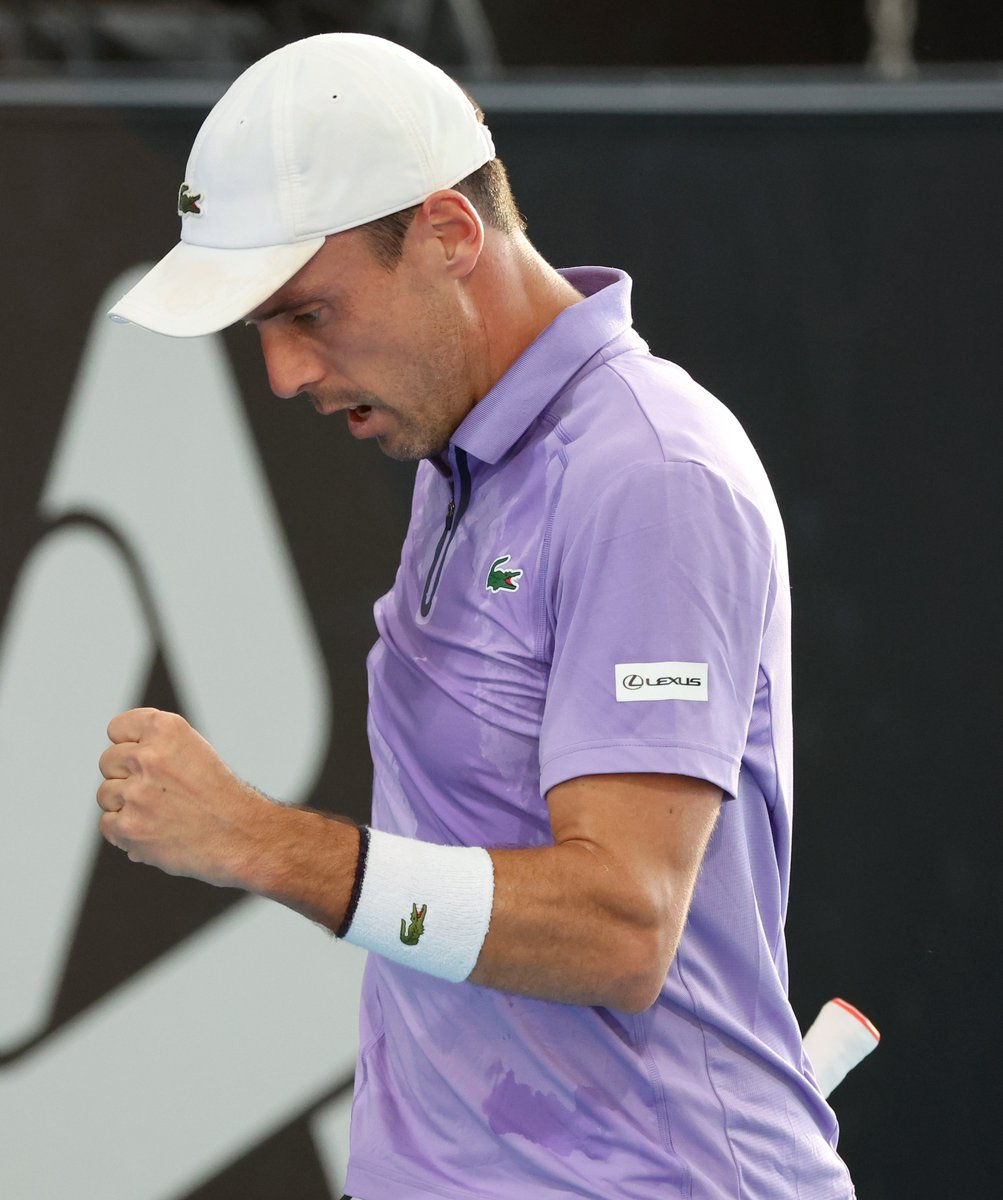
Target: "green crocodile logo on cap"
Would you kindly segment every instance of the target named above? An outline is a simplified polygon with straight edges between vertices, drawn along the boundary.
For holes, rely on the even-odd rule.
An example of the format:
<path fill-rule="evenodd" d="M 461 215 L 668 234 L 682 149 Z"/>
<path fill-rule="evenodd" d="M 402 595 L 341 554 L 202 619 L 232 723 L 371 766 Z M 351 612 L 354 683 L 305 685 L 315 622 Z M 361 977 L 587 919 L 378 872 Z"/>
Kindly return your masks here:
<path fill-rule="evenodd" d="M 486 589 L 496 593 L 501 590 L 508 591 L 517 591 L 519 587 L 517 580 L 524 572 L 520 569 L 502 569 L 503 565 L 509 561 L 511 556 L 506 554 L 496 559 L 490 568 L 485 585 Z"/>
<path fill-rule="evenodd" d="M 183 183 L 179 188 L 177 208 L 179 216 L 190 215 L 202 216 L 202 211 L 198 204 L 204 198 L 201 193 L 194 194 L 187 183 Z"/>

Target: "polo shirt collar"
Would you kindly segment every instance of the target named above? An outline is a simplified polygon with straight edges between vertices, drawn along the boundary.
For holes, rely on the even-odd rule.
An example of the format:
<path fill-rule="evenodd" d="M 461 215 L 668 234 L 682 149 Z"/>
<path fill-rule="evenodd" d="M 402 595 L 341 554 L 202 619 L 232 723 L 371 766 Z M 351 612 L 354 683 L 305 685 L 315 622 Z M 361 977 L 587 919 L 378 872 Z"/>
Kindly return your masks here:
<path fill-rule="evenodd" d="M 563 270 L 559 273 L 587 298 L 564 309 L 527 348 L 488 393 L 472 409 L 453 434 L 451 443 L 482 462 L 496 464 L 515 444 L 572 377 L 605 346 L 631 329 L 630 295 L 632 283 L 626 272 L 603 267 L 582 267 Z"/>

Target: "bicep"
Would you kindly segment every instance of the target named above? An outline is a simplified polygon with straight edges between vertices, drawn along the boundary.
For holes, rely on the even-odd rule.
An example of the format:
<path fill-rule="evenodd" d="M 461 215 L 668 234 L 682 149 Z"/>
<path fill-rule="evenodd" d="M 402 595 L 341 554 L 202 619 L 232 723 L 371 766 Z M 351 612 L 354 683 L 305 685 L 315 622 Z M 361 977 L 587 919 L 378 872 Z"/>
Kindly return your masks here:
<path fill-rule="evenodd" d="M 719 787 L 698 779 L 666 774 L 603 774 L 575 777 L 552 786 L 547 796 L 555 846 L 492 851 L 495 885 L 491 922 L 472 982 L 573 1004 L 601 1005 L 628 1012 L 643 1012 L 658 996 L 681 935 L 702 856 L 713 828 L 722 793 Z"/>
<path fill-rule="evenodd" d="M 676 774 L 635 773 L 581 776 L 551 787 L 547 799 L 555 844 L 577 844 L 590 851 L 609 874 L 611 894 L 623 893 L 625 903 L 641 905 L 640 915 L 650 910 L 652 919 L 664 921 L 667 910 L 685 912 L 723 798 L 721 788 L 704 780 Z"/>

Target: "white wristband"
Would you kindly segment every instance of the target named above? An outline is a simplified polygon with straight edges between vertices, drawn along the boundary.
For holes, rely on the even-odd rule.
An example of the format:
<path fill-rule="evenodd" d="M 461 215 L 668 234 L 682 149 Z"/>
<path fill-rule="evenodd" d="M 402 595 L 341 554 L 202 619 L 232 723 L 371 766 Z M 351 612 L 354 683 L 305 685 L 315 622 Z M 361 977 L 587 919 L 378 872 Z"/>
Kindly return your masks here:
<path fill-rule="evenodd" d="M 346 940 L 396 962 L 455 983 L 467 978 L 475 966 L 489 926 L 494 892 L 493 864 L 487 850 L 475 847 L 441 846 L 374 830 L 368 830 L 368 852 L 363 837 L 356 888 L 357 904 L 347 926 L 338 932 Z"/>

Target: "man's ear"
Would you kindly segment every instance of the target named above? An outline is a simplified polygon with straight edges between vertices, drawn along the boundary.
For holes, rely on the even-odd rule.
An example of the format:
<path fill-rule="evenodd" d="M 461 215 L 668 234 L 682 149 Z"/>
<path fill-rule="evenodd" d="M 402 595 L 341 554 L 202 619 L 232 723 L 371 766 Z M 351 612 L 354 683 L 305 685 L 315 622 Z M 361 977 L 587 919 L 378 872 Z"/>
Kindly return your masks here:
<path fill-rule="evenodd" d="M 420 215 L 429 236 L 435 240 L 448 274 L 457 279 L 466 277 L 477 263 L 484 244 L 484 228 L 480 217 L 470 199 L 452 188 L 432 193 L 421 206 Z"/>

